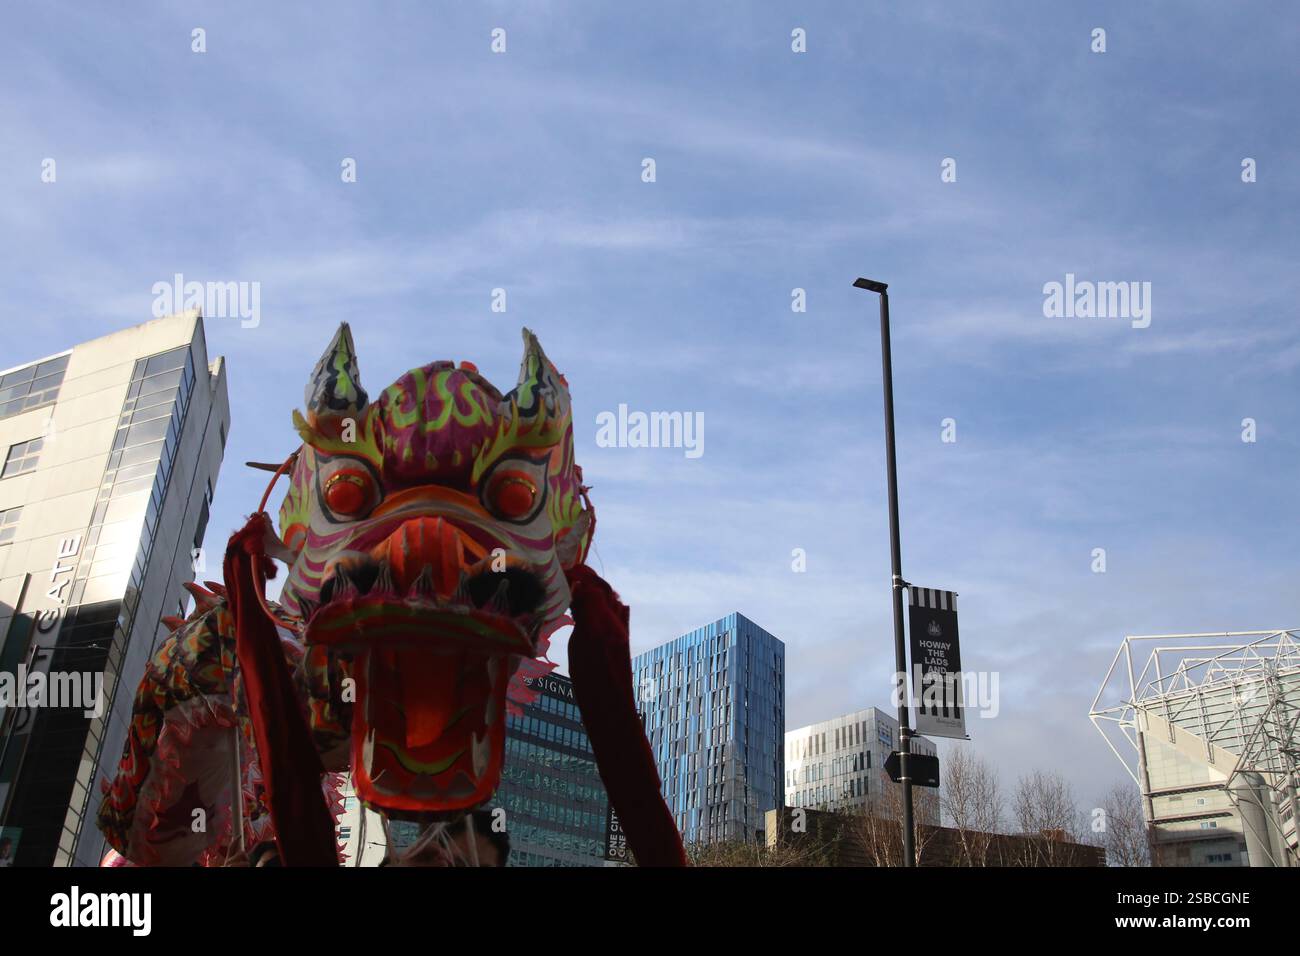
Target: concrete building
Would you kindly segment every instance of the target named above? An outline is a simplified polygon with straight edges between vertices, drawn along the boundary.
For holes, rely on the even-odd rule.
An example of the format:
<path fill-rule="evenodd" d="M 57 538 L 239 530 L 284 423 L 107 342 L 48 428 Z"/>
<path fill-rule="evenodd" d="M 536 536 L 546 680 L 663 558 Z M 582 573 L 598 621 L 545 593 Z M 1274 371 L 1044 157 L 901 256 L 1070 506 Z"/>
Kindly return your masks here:
<path fill-rule="evenodd" d="M 784 804 L 789 807 L 831 810 L 865 808 L 894 785 L 884 770 L 885 763 L 898 742 L 898 721 L 877 707 L 846 714 L 787 732 L 784 739 L 785 747 Z M 926 738 L 914 735 L 911 744 L 912 753 L 934 756 L 937 752 L 934 744 Z M 929 805 L 918 800 L 917 810 Z"/>
<path fill-rule="evenodd" d="M 182 585 L 193 579 L 230 423 L 223 360 L 209 360 L 201 317 L 191 313 L 151 321 L 0 372 L 0 663 L 0 674 L 25 687 L 39 673 L 52 690 L 45 702 L 9 700 L 0 717 L 0 826 L 19 835 L 15 865 L 97 865 L 105 847 L 94 822 L 100 797 L 99 781 L 113 774 L 122 751 L 137 682 L 164 632 L 159 619 L 182 611 L 189 597 Z M 94 703 L 52 693 L 93 687 Z"/>
<path fill-rule="evenodd" d="M 785 647 L 780 640 L 735 611 L 725 617 L 633 658 L 632 666 L 639 710 L 656 760 L 666 802 L 686 843 L 726 840 L 762 841 L 765 813 L 782 803 L 784 764 Z"/>
<path fill-rule="evenodd" d="M 1297 786 L 1300 781 L 1300 631 L 1281 631 L 1137 636 L 1126 637 L 1093 704 L 1091 717 L 1141 791 L 1153 866 L 1297 866 Z"/>

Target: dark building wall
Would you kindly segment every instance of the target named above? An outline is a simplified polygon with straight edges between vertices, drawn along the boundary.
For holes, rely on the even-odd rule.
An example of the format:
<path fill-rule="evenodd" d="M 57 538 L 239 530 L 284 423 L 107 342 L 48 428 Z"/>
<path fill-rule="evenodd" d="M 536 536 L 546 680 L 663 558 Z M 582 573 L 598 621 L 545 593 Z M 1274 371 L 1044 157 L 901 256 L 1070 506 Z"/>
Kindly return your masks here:
<path fill-rule="evenodd" d="M 24 833 L 14 860 L 17 866 L 50 866 L 63 833 L 64 819 L 91 722 L 82 710 L 64 707 L 33 708 L 34 721 L 31 740 L 23 760 L 7 818 L 21 825 Z M 49 672 L 97 673 L 103 670 L 121 606 L 120 601 L 73 608 L 64 619 L 50 659 Z"/>
<path fill-rule="evenodd" d="M 506 811 L 506 827 L 511 841 L 510 866 L 601 866 L 605 861 L 608 801 L 568 678 L 556 673 L 529 680 L 529 685 L 541 692 L 535 703 L 524 706 L 522 715 L 507 717 L 506 759 L 495 802 Z"/>
<path fill-rule="evenodd" d="M 900 824 L 895 820 L 878 818 L 874 824 L 866 823 L 862 814 L 797 809 L 787 807 L 767 815 L 766 835 L 768 846 L 775 844 L 806 848 L 811 862 L 844 867 L 899 865 L 901 851 Z M 1038 835 L 1000 834 L 980 834 L 987 846 L 983 854 L 987 866 L 1043 867 L 1048 866 L 1101 867 L 1106 865 L 1106 854 L 1103 848 L 1075 842 L 1058 833 L 1046 833 Z M 921 849 L 919 864 L 924 867 L 948 867 L 964 865 L 961 832 L 954 828 L 918 825 L 917 841 Z M 798 830 L 794 824 L 797 812 L 804 814 Z"/>

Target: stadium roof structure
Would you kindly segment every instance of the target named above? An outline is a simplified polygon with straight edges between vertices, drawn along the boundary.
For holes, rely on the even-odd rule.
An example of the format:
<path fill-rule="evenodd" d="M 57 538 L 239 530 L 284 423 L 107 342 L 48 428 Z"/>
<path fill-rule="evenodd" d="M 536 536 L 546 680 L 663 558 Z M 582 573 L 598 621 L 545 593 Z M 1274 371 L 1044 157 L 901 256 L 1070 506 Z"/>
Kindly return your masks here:
<path fill-rule="evenodd" d="M 1261 780 L 1293 807 L 1300 778 L 1300 629 L 1285 630 L 1129 636 L 1122 641 L 1092 706 L 1089 717 L 1145 795 L 1148 791 L 1140 775 L 1139 712 L 1191 733 L 1204 748 L 1204 761 L 1223 776 L 1225 789 L 1235 804 L 1236 784 L 1244 773 Z M 1130 746 L 1116 746 L 1118 733 Z"/>

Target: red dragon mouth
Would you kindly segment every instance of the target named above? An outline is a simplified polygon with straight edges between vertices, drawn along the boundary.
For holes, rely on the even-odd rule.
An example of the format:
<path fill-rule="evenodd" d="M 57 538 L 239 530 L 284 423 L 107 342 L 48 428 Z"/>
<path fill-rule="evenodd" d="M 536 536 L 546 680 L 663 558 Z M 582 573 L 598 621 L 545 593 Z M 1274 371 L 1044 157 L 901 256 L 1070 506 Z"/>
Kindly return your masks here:
<path fill-rule="evenodd" d="M 306 643 L 324 645 L 351 657 L 356 682 L 352 732 L 353 768 L 357 792 L 363 801 L 398 816 L 472 808 L 488 800 L 499 782 L 503 755 L 506 687 L 521 657 L 534 655 L 545 591 L 538 577 L 519 562 L 484 556 L 471 563 L 466 556 L 484 553 L 465 532 L 444 519 L 423 517 L 407 520 L 364 557 L 340 561 L 325 578 L 318 610 L 307 609 Z"/>

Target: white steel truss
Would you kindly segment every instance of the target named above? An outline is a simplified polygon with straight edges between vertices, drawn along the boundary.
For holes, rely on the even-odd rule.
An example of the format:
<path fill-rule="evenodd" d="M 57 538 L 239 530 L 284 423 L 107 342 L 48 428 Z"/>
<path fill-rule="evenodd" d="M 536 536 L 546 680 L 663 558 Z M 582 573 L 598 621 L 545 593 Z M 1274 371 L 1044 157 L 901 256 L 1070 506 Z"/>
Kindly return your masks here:
<path fill-rule="evenodd" d="M 1192 733 L 1204 742 L 1208 764 L 1225 751 L 1235 757 L 1233 765 L 1216 767 L 1226 775 L 1224 789 L 1232 803 L 1238 804 L 1236 784 L 1248 773 L 1272 790 L 1282 813 L 1283 844 L 1289 844 L 1294 866 L 1298 787 L 1300 775 L 1300 629 L 1288 630 L 1129 636 L 1124 639 L 1093 702 L 1089 717 L 1140 789 L 1148 809 L 1150 796 L 1142 769 L 1143 753 L 1138 743 L 1139 711 L 1157 716 Z M 1127 741 L 1129 747 L 1116 746 L 1116 732 Z"/>

